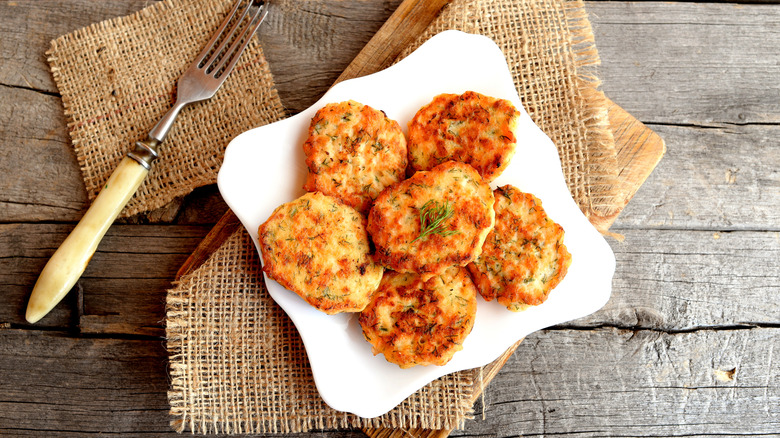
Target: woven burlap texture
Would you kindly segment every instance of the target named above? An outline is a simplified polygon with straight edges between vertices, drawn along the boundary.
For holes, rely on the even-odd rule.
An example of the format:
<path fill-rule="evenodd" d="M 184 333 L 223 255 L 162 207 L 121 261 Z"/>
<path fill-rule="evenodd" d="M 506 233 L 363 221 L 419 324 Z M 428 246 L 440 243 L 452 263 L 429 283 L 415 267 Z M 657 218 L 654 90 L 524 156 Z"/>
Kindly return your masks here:
<path fill-rule="evenodd" d="M 461 427 L 471 417 L 474 400 L 483 392 L 481 370 L 467 370 L 438 379 L 416 393 L 388 414 L 368 420 L 332 410 L 322 402 L 314 386 L 304 348 L 292 323 L 266 293 L 255 248 L 246 230 L 237 231 L 204 265 L 175 284 L 168 294 L 167 332 L 172 382 L 169 397 L 175 430 L 199 433 L 290 433 L 325 428 L 364 427 L 447 429 Z M 584 5 L 579 1 L 541 0 L 454 0 L 419 41 L 441 30 L 453 28 L 485 34 L 499 43 L 505 52 L 523 102 L 535 121 L 557 143 L 569 186 L 582 210 L 591 215 L 612 211 L 610 188 L 615 176 L 614 147 L 606 119 L 606 103 L 602 94 L 594 89 L 599 83 L 591 67 L 599 62 Z"/>
<path fill-rule="evenodd" d="M 233 4 L 233 0 L 166 0 L 131 15 L 98 23 L 53 40 L 47 55 L 54 80 L 61 94 L 68 127 L 89 198 L 94 199 L 116 166 L 134 142 L 145 139 L 149 131 L 174 103 L 176 81 L 205 45 Z M 251 128 L 281 119 L 285 114 L 257 38 L 253 38 L 231 75 L 214 97 L 206 102 L 193 104 L 182 111 L 162 146 L 159 159 L 154 163 L 149 175 L 120 216 L 129 216 L 161 207 L 201 186 L 214 183 L 227 145 L 232 138 Z"/>

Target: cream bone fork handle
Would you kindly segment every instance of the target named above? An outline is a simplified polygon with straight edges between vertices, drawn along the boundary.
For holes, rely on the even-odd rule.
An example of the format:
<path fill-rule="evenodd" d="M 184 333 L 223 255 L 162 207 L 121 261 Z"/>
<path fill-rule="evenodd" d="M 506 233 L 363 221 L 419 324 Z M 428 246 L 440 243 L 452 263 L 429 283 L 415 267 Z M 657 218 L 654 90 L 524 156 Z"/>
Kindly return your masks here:
<path fill-rule="evenodd" d="M 83 217 L 46 264 L 32 291 L 26 313 L 27 322 L 35 323 L 47 314 L 69 292 L 86 268 L 98 245 L 110 226 L 144 180 L 158 154 L 158 148 L 165 138 L 179 112 L 186 105 L 211 98 L 228 76 L 253 35 L 268 13 L 267 2 L 238 0 L 205 47 L 192 64 L 178 80 L 176 102 L 149 133 L 147 140 L 137 142 L 121 161 Z"/>

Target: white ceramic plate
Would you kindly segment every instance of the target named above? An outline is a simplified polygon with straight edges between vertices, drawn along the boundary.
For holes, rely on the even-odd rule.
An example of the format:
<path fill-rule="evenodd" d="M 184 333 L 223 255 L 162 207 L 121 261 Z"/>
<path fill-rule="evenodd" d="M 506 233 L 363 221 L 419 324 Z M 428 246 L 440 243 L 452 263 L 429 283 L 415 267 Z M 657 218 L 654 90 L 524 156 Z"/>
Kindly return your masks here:
<path fill-rule="evenodd" d="M 572 199 L 565 183 L 557 150 L 549 138 L 535 125 L 522 107 L 502 52 L 489 38 L 447 30 L 434 37 L 398 64 L 375 74 L 337 84 L 310 108 L 290 118 L 243 133 L 229 144 L 218 178 L 219 189 L 225 200 L 247 229 L 257 245 L 257 230 L 276 207 L 300 196 L 307 171 L 302 150 L 309 123 L 315 112 L 327 103 L 354 100 L 381 110 L 405 127 L 417 110 L 441 93 L 462 93 L 469 90 L 510 100 L 522 112 L 517 152 L 506 171 L 493 183 L 493 187 L 511 184 L 540 198 L 549 216 L 565 228 L 565 244 L 572 255 L 572 263 L 565 279 L 554 289 L 544 304 L 519 313 L 511 312 L 499 304 L 479 299 L 475 324 L 461 351 L 445 366 L 416 367 L 404 370 L 371 353 L 371 347 L 363 338 L 356 315 L 328 315 L 318 311 L 271 279 L 265 278 L 269 293 L 291 318 L 300 333 L 308 355 L 316 385 L 324 401 L 334 409 L 367 418 L 382 415 L 429 382 L 448 373 L 485 365 L 494 360 L 521 338 L 537 330 L 587 315 L 601 308 L 609 298 L 615 265 L 614 255 L 602 236 L 593 228 Z"/>

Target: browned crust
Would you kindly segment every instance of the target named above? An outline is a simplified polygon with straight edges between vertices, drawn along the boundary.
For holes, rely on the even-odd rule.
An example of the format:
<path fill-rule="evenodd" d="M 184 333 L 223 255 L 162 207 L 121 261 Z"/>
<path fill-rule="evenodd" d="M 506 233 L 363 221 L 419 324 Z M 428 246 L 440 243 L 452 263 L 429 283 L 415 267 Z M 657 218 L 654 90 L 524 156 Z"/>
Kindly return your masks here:
<path fill-rule="evenodd" d="M 293 201 L 277 208 L 259 228 L 258 232 L 263 261 L 263 269 L 266 274 L 287 289 L 293 291 L 313 306 L 326 313 L 357 312 L 364 308 L 381 280 L 383 268 L 375 263 L 369 253 L 370 247 L 365 226 L 365 218 L 340 200 L 318 193 L 308 193 Z"/>
<path fill-rule="evenodd" d="M 407 162 L 406 139 L 399 124 L 386 116 L 383 112 L 354 101 L 327 104 L 317 112 L 310 122 L 307 139 L 303 146 L 309 172 L 303 189 L 309 191 L 319 191 L 339 198 L 365 215 L 374 199 L 386 187 L 404 179 Z"/>
<path fill-rule="evenodd" d="M 453 94 L 442 94 L 437 96 L 428 104 L 420 109 L 408 124 L 408 149 L 410 170 L 428 170 L 443 162 L 451 160 L 462 161 L 474 167 L 487 182 L 491 182 L 505 170 L 515 152 L 517 141 L 515 130 L 521 113 L 508 100 L 493 98 L 469 90 L 461 95 Z"/>
<path fill-rule="evenodd" d="M 515 311 L 521 310 L 528 306 L 539 305 L 545 301 L 550 293 L 564 278 L 571 263 L 571 256 L 564 243 L 564 231 L 562 227 L 548 218 L 539 199 L 512 186 L 506 185 L 495 190 L 496 223 L 486 240 L 481 254 L 476 261 L 467 266 L 481 295 L 488 301 L 496 299 L 500 303 Z"/>
<path fill-rule="evenodd" d="M 425 281 L 417 274 L 386 271 L 380 287 L 374 295 L 371 302 L 360 315 L 359 319 L 365 338 L 371 343 L 374 354 L 383 354 L 388 361 L 404 368 L 420 365 L 445 365 L 461 347 L 464 340 L 473 328 L 477 308 L 476 289 L 465 268 L 456 267 L 447 271 L 441 276 L 435 276 Z"/>

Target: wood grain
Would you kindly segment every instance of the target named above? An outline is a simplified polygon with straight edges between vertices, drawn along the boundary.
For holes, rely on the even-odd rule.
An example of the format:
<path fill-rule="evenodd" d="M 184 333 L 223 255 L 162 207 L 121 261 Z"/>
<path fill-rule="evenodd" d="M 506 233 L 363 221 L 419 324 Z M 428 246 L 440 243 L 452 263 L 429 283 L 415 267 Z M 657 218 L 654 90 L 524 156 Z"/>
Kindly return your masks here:
<path fill-rule="evenodd" d="M 42 91 L 56 95 L 58 91 L 51 77 L 45 54 L 51 40 L 57 37 L 93 23 L 120 16 L 128 15 L 149 4 L 148 0 L 103 0 L 98 8 L 89 1 L 43 0 L 34 2 L 11 1 L 3 2 L 0 6 L 2 25 L 0 29 L 0 39 L 3 43 L 0 47 L 0 85 Z"/>
<path fill-rule="evenodd" d="M 617 437 L 702 436 L 777 435 L 780 419 L 776 406 L 780 403 L 780 375 L 773 352 L 780 350 L 780 328 L 770 327 L 727 331 L 703 330 L 676 334 L 647 330 L 626 330 L 611 328 L 584 330 L 561 329 L 529 335 L 493 381 L 484 402 L 478 402 L 477 419 L 469 422 L 466 430 L 453 432 L 453 436 L 610 436 Z M 167 379 L 163 369 L 167 355 L 159 339 L 112 339 L 68 336 L 52 331 L 0 329 L 0 394 L 0 436 L 180 436 L 168 428 Z M 333 438 L 350 435 L 350 431 L 329 431 L 316 434 Z M 20 358 L 25 358 L 24 368 L 18 365 Z M 434 431 L 424 436 L 440 436 Z"/>
<path fill-rule="evenodd" d="M 61 328 L 76 325 L 81 333 L 164 336 L 165 294 L 178 270 L 210 229 L 209 225 L 193 226 L 155 225 L 115 225 L 110 228 L 86 270 L 63 304 L 58 306 L 35 327 Z M 64 238 L 70 233 L 73 224 L 25 224 L 0 225 L 0 283 L 4 296 L 4 305 L 0 307 L 0 321 L 7 324 L 26 326 L 24 315 L 31 288 L 43 267 Z"/>
<path fill-rule="evenodd" d="M 780 346 L 780 328 L 769 327 L 727 331 L 701 330 L 681 333 L 603 328 L 582 331 L 558 330 L 537 332 L 528 336 L 489 387 L 484 404 L 477 412 L 477 418 L 467 431 L 457 432 L 453 436 L 656 437 L 689 436 L 774 436 L 780 426 L 780 413 L 776 408 L 780 402 L 780 374 L 774 353 Z M 739 413 L 741 403 L 752 405 Z"/>
<path fill-rule="evenodd" d="M 608 326 L 627 328 L 640 328 L 669 332 L 678 332 L 705 329 L 726 329 L 737 327 L 772 326 L 778 322 L 778 306 L 777 295 L 780 283 L 780 241 L 776 232 L 752 231 L 702 231 L 655 229 L 615 229 L 626 237 L 623 242 L 611 241 L 617 262 L 611 299 L 599 312 L 565 325 L 580 328 Z"/>
<path fill-rule="evenodd" d="M 665 142 L 660 136 L 612 101 L 608 99 L 608 116 L 611 130 L 614 137 L 618 171 L 618 199 L 621 199 L 619 207 L 615 214 L 608 216 L 600 216 L 592 215 L 589 219 L 598 230 L 605 234 L 628 203 L 657 166 L 666 151 Z"/>
<path fill-rule="evenodd" d="M 379 71 L 391 65 L 391 63 L 425 31 L 430 24 L 438 15 L 441 9 L 448 4 L 450 0 L 429 0 L 425 1 L 413 0 L 404 0 L 390 17 L 337 79 L 336 83 L 349 79 L 360 77 Z"/>
<path fill-rule="evenodd" d="M 610 100 L 608 106 L 608 115 L 616 146 L 619 172 L 619 185 L 624 191 L 624 197 L 627 203 L 653 171 L 666 151 L 665 143 L 660 136 Z"/>
<path fill-rule="evenodd" d="M 604 81 L 602 88 L 611 99 L 647 125 L 665 124 L 707 127 L 728 127 L 732 124 L 780 124 L 780 95 L 776 43 L 780 38 L 780 23 L 777 18 L 777 0 L 747 7 L 738 3 L 678 2 L 669 8 L 661 8 L 659 2 L 639 2 L 621 3 L 594 1 L 587 4 L 601 58 L 606 61 L 599 68 Z M 632 39 L 629 47 L 618 35 Z"/>
<path fill-rule="evenodd" d="M 780 83 L 772 78 L 780 77 L 780 69 L 775 48 L 780 42 L 780 23 L 777 16 L 778 4 L 751 5 L 700 3 L 676 3 L 670 8 L 661 8 L 662 3 L 640 2 L 621 4 L 609 2 L 588 2 L 587 7 L 590 14 L 602 63 L 599 70 L 604 80 L 602 88 L 612 100 L 664 138 L 668 147 L 667 156 L 642 187 L 643 196 L 633 200 L 620 215 L 621 227 L 641 228 L 779 230 L 780 210 L 767 207 L 766 196 L 780 197 L 780 154 L 776 148 L 780 137 Z M 631 34 L 630 48 L 621 40 Z"/>
<path fill-rule="evenodd" d="M 285 108 L 292 114 L 303 111 L 319 99 L 333 84 L 364 46 L 385 23 L 402 0 L 367 0 L 345 1 L 307 0 L 273 0 L 271 4 L 267 25 L 263 25 L 258 34 Z"/>
<path fill-rule="evenodd" d="M 209 256 L 219 248 L 234 232 L 243 226 L 237 216 L 229 209 L 220 219 L 212 229 L 192 252 L 179 269 L 176 274 L 176 278 L 178 279 L 192 272 L 205 262 Z"/>
<path fill-rule="evenodd" d="M 158 339 L 132 340 L 84 338 L 67 336 L 63 333 L 31 330 L 5 329 L 0 331 L 0 390 L 3 394 L 0 404 L 0 435 L 20 437 L 35 436 L 84 436 L 92 434 L 107 436 L 129 434 L 160 436 L 171 432 L 168 426 L 167 376 L 159 371 L 164 365 L 167 352 Z M 25 358 L 23 367 L 18 366 L 19 358 Z"/>
<path fill-rule="evenodd" d="M 611 299 L 602 312 L 527 336 L 475 404 L 476 418 L 451 436 L 643 437 L 662 436 L 778 436 L 779 432 L 777 375 L 779 270 L 780 152 L 776 139 L 780 136 L 780 69 L 774 49 L 780 45 L 780 4 L 762 4 L 587 1 L 601 58 L 600 75 L 608 97 L 666 140 L 667 153 L 611 227 L 626 240 L 608 239 L 619 261 Z M 198 189 L 165 214 L 133 217 L 101 250 L 89 279 L 39 325 L 28 327 L 22 319 L 27 297 L 46 255 L 56 248 L 84 206 L 79 170 L 71 152 L 60 104 L 43 56 L 50 39 L 89 23 L 130 13 L 148 4 L 146 0 L 0 2 L 0 167 L 0 335 L 0 436 L 179 436 L 168 427 L 166 357 L 162 341 L 164 291 L 185 258 L 223 214 L 226 208 L 214 186 Z M 260 34 L 284 103 L 294 113 L 308 107 L 329 87 L 399 5 L 400 0 L 306 1 L 277 0 L 271 19 Z M 327 438 L 364 436 L 359 430 L 317 431 Z M 159 232 L 144 241 L 145 255 L 137 243 L 149 224 Z M 140 286 L 131 276 L 135 264 L 148 271 Z"/>
<path fill-rule="evenodd" d="M 0 222 L 17 222 L 58 218 L 62 220 L 78 221 L 86 207 L 87 198 L 79 167 L 66 132 L 63 128 L 65 124 L 60 98 L 22 88 L 0 86 L 0 102 L 7 102 L 0 114 L 0 144 L 2 148 L 2 158 L 0 162 L 0 174 L 16 176 L 0 181 Z M 41 175 L 58 175 L 62 177 L 55 182 L 47 178 L 41 178 Z M 19 172 L 18 166 L 24 166 L 28 171 Z"/>

